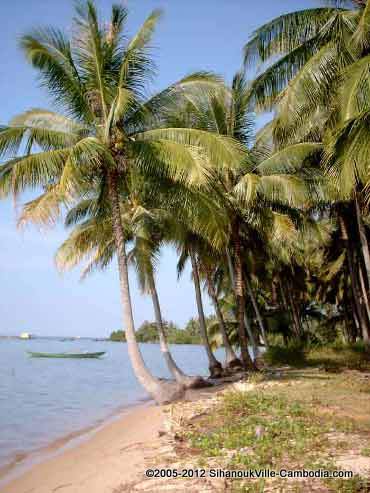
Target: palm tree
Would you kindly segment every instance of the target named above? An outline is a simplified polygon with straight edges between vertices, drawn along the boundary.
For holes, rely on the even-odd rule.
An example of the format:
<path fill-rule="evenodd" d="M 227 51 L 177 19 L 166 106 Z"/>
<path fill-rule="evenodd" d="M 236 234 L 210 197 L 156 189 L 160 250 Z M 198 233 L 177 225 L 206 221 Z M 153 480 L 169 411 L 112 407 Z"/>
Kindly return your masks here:
<path fill-rule="evenodd" d="M 206 97 L 193 98 L 184 104 L 183 113 L 177 112 L 174 118 L 177 125 L 206 129 L 215 133 L 231 137 L 239 141 L 245 150 L 243 159 L 227 170 L 216 170 L 213 174 L 212 191 L 227 216 L 226 251 L 231 278 L 237 302 L 239 335 L 241 343 L 241 354 L 244 366 L 252 368 L 253 364 L 248 352 L 246 330 L 256 356 L 257 350 L 250 322 L 246 316 L 245 303 L 246 292 L 250 292 L 247 286 L 244 261 L 246 249 L 261 249 L 271 235 L 290 235 L 295 226 L 288 214 L 296 215 L 295 207 L 301 207 L 311 199 L 318 183 L 310 173 L 305 164 L 308 159 L 321 154 L 322 143 L 310 143 L 289 146 L 285 149 L 277 150 L 270 143 L 266 128 L 254 137 L 253 84 L 248 83 L 243 73 L 236 73 L 230 88 L 221 88 Z M 256 310 L 255 300 L 251 299 Z M 264 325 L 260 323 L 261 330 Z"/>
<path fill-rule="evenodd" d="M 161 311 L 159 299 L 154 279 L 154 276 L 149 273 L 149 288 L 152 298 L 158 332 L 159 332 L 160 348 L 170 372 L 178 383 L 186 388 L 199 388 L 211 385 L 202 378 L 198 376 L 193 377 L 185 374 L 178 366 L 173 358 L 167 343 Z"/>
<path fill-rule="evenodd" d="M 221 334 L 222 344 L 225 350 L 225 368 L 229 369 L 242 368 L 242 363 L 236 355 L 230 342 L 224 317 L 220 305 L 216 289 L 215 280 L 215 268 L 217 268 L 221 260 L 216 251 L 212 249 L 210 245 L 204 244 L 200 250 L 199 257 L 199 263 L 200 271 L 204 276 L 206 282 L 208 293 L 213 304 L 220 334 Z"/>
<path fill-rule="evenodd" d="M 128 202 L 128 207 L 123 208 L 125 224 L 130 224 L 133 230 L 133 235 L 135 239 L 135 244 L 129 255 L 135 266 L 138 274 L 139 282 L 143 292 L 148 292 L 152 299 L 157 327 L 159 334 L 160 348 L 170 372 L 178 383 L 186 388 L 196 388 L 209 386 L 211 384 L 200 377 L 186 375 L 178 366 L 172 356 L 166 339 L 160 303 L 155 280 L 155 266 L 161 245 L 166 239 L 171 240 L 171 231 L 178 226 L 174 226 L 175 219 L 171 210 L 171 200 L 181 201 L 183 207 L 186 190 L 180 186 L 172 185 L 170 191 L 172 197 L 168 197 L 169 193 L 165 183 L 151 184 L 147 182 L 143 187 L 142 178 L 132 173 L 130 177 L 130 198 Z M 145 192 L 150 188 L 149 195 L 145 198 Z M 176 221 L 178 221 L 179 207 L 177 207 L 177 216 Z M 180 194 L 178 199 L 176 193 Z"/>
<path fill-rule="evenodd" d="M 208 360 L 208 365 L 211 378 L 219 378 L 222 376 L 223 372 L 221 363 L 217 360 L 212 350 L 208 336 L 202 298 L 199 270 L 199 259 L 197 253 L 200 241 L 198 236 L 186 229 L 186 225 L 185 224 L 183 230 L 179 231 L 177 241 L 180 254 L 178 265 L 178 271 L 179 275 L 183 272 L 186 261 L 189 257 L 191 263 L 192 273 L 192 277 L 194 285 L 198 316 L 200 333 L 204 348 L 205 348 Z"/>
<path fill-rule="evenodd" d="M 268 66 L 254 81 L 251 88 L 256 108 L 260 110 L 277 110 L 277 115 L 272 124 L 277 144 L 283 145 L 297 141 L 298 137 L 319 141 L 323 124 L 332 120 L 337 107 L 334 101 L 337 93 L 333 89 L 333 82 L 337 81 L 343 68 L 354 62 L 356 55 L 351 44 L 351 40 L 359 26 L 359 9 L 364 7 L 353 1 L 353 9 L 343 8 L 344 2 L 338 2 L 332 7 L 327 7 L 301 10 L 283 15 L 265 24 L 256 30 L 244 48 L 244 59 L 247 69 L 261 65 Z"/>
<path fill-rule="evenodd" d="M 206 87 L 219 81 L 214 77 L 203 73 L 188 77 L 147 100 L 144 95 L 148 83 L 152 77 L 154 67 L 150 56 L 149 45 L 161 12 L 154 11 L 131 40 L 125 44 L 123 33 L 128 11 L 122 6 L 113 6 L 109 26 L 100 21 L 94 3 L 88 0 L 77 7 L 72 39 L 68 39 L 61 31 L 51 28 L 35 30 L 22 38 L 22 46 L 29 60 L 38 71 L 42 81 L 56 105 L 63 113 L 37 109 L 26 112 L 12 120 L 11 125 L 0 128 L 0 155 L 9 159 L 0 169 L 0 194 L 5 196 L 11 193 L 17 195 L 26 188 L 38 190 L 40 186 L 48 187 L 53 198 L 42 198 L 37 204 L 48 202 L 48 215 L 55 217 L 62 204 L 71 203 L 91 186 L 99 190 L 99 200 L 111 216 L 113 234 L 118 265 L 123 316 L 129 355 L 137 378 L 158 403 L 167 402 L 179 396 L 179 388 L 161 382 L 152 376 L 146 367 L 136 341 L 128 276 L 125 229 L 121 216 L 120 196 L 129 169 L 136 166 L 144 174 L 164 176 L 190 183 L 204 179 L 204 170 L 209 168 L 209 161 L 216 166 L 235 161 L 240 152 L 239 147 L 232 141 L 207 132 L 193 129 L 163 127 L 161 116 L 169 101 L 180 97 L 185 88 Z"/>
<path fill-rule="evenodd" d="M 360 299 L 357 310 L 365 341 L 369 339 L 369 315 L 361 315 L 360 305 L 368 306 L 370 283 L 370 256 L 367 230 L 363 217 L 366 213 L 368 173 L 367 168 L 368 126 L 367 117 L 369 97 L 369 56 L 370 52 L 369 1 L 362 0 L 354 2 L 352 8 L 315 9 L 292 13 L 274 20 L 258 29 L 245 48 L 246 62 L 270 62 L 270 66 L 258 77 L 253 85 L 254 99 L 260 109 L 276 109 L 276 118 L 272 125 L 275 145 L 279 147 L 298 142 L 321 141 L 326 145 L 323 163 L 332 186 L 327 199 L 343 230 L 344 222 L 342 202 L 353 201 L 352 211 L 357 223 L 358 232 L 347 226 L 349 233 L 355 236 L 346 242 L 347 254 L 355 300 Z M 361 244 L 362 260 L 357 258 L 357 243 Z M 364 279 L 363 268 L 366 274 Z"/>
<path fill-rule="evenodd" d="M 135 266 L 142 291 L 151 295 L 160 341 L 160 348 L 170 372 L 178 383 L 185 388 L 196 388 L 210 385 L 200 377 L 192 377 L 185 374 L 177 365 L 171 354 L 167 343 L 156 284 L 154 266 L 158 257 L 161 244 L 162 232 L 170 218 L 170 212 L 160 208 L 160 196 L 158 188 L 155 184 L 143 183 L 142 178 L 131 171 L 129 180 L 130 188 L 126 197 L 122 197 L 121 211 L 126 230 L 125 234 L 127 239 L 134 241 L 134 246 L 128 254 L 128 261 Z M 83 201 L 68 212 L 65 225 L 70 226 L 79 223 L 59 249 L 56 256 L 57 264 L 60 270 L 70 269 L 86 258 L 87 263 L 82 276 L 84 278 L 96 269 L 105 269 L 113 259 L 115 249 L 110 217 L 104 216 L 105 210 L 99 211 L 97 198 Z M 144 196 L 150 187 L 149 197 Z M 26 207 L 24 214 L 28 212 Z"/>

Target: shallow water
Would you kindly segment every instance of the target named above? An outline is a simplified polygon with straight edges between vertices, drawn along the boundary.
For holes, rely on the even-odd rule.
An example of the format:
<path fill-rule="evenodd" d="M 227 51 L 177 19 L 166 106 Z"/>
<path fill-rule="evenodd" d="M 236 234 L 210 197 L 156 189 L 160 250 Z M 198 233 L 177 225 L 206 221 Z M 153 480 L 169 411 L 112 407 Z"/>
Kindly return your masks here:
<path fill-rule="evenodd" d="M 107 418 L 124 407 L 148 399 L 147 395 L 137 382 L 132 372 L 127 352 L 126 344 L 88 340 L 62 341 L 48 339 L 18 340 L 0 339 L 0 467 L 22 457 L 24 453 L 29 453 L 69 434 L 94 425 Z M 170 347 L 178 365 L 191 374 L 207 375 L 207 362 L 204 349 L 200 346 L 186 345 L 174 345 Z M 30 358 L 25 351 L 56 352 L 106 351 L 106 355 L 100 359 L 56 359 Z M 156 344 L 142 344 L 141 350 L 149 368 L 159 377 L 170 377 Z"/>

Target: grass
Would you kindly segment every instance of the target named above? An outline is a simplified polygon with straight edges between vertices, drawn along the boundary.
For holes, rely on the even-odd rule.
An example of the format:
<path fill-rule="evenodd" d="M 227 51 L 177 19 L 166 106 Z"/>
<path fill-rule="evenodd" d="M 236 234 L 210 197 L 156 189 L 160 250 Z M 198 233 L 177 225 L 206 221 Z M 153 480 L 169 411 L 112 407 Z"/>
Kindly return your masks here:
<path fill-rule="evenodd" d="M 185 439 L 189 453 L 198 463 L 199 467 L 208 467 L 217 464 L 228 470 L 265 469 L 321 469 L 331 470 L 340 469 L 335 464 L 336 457 L 347 453 L 351 447 L 358 447 L 358 455 L 370 456 L 369 440 L 370 418 L 370 382 L 355 372 L 340 375 L 328 374 L 315 370 L 287 371 L 278 381 L 257 383 L 254 391 L 227 391 L 218 404 L 206 414 L 188 423 L 185 427 Z M 349 480 L 316 480 L 300 481 L 279 479 L 257 480 L 234 480 L 231 491 L 238 493 L 276 491 L 362 493 L 370 489 L 358 475 Z M 319 489 L 313 489 L 312 481 L 316 482 Z"/>
<path fill-rule="evenodd" d="M 368 457 L 370 457 L 370 447 L 366 447 L 361 450 L 361 455 Z"/>
<path fill-rule="evenodd" d="M 370 350 L 364 345 L 360 343 L 349 345 L 345 345 L 337 343 L 329 345 L 305 348 L 301 345 L 294 344 L 287 346 L 271 346 L 264 355 L 264 359 L 267 364 L 271 366 L 288 365 L 296 368 L 317 367 L 323 367 L 329 371 L 332 370 L 352 369 L 362 371 L 370 370 Z"/>

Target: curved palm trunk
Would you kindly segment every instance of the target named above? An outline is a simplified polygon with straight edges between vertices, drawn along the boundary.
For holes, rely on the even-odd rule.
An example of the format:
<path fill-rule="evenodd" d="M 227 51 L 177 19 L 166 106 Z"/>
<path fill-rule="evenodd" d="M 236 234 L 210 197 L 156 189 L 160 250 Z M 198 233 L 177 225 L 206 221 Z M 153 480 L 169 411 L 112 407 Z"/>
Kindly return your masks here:
<path fill-rule="evenodd" d="M 301 322 L 299 315 L 292 292 L 291 286 L 288 285 L 288 294 L 289 302 L 291 310 L 293 325 L 295 336 L 299 342 L 302 338 L 302 331 L 303 333 Z"/>
<path fill-rule="evenodd" d="M 346 223 L 343 217 L 339 215 L 339 223 L 341 230 L 343 239 L 346 243 L 346 254 L 351 282 L 351 286 L 354 305 L 357 311 L 357 317 L 354 316 L 355 324 L 357 318 L 357 324 L 361 331 L 364 342 L 368 345 L 370 344 L 368 325 L 369 321 L 365 314 L 361 303 L 362 299 L 360 290 L 357 279 L 355 268 L 355 254 L 350 240 Z M 356 213 L 359 212 L 358 204 L 356 200 Z"/>
<path fill-rule="evenodd" d="M 195 288 L 197 306 L 199 319 L 200 331 L 204 346 L 206 350 L 207 355 L 209 364 L 209 368 L 210 374 L 212 378 L 218 378 L 222 376 L 222 366 L 218 360 L 215 357 L 211 349 L 207 333 L 202 301 L 200 285 L 198 269 L 197 263 L 194 251 L 190 247 L 189 252 L 192 266 L 194 286 Z"/>
<path fill-rule="evenodd" d="M 367 240 L 365 227 L 362 219 L 360 207 L 357 194 L 355 196 L 355 205 L 357 221 L 359 233 L 363 256 L 365 266 L 367 275 L 368 286 L 370 287 L 370 256 L 368 242 Z"/>
<path fill-rule="evenodd" d="M 251 299 L 256 316 L 259 324 L 262 337 L 263 340 L 266 348 L 268 347 L 268 343 L 266 335 L 266 333 L 263 321 L 258 305 L 257 301 L 255 297 L 249 280 L 247 276 L 246 276 L 245 280 L 248 293 Z"/>
<path fill-rule="evenodd" d="M 223 343 L 225 350 L 225 357 L 226 367 L 232 368 L 241 366 L 241 361 L 237 357 L 231 345 L 229 340 L 223 315 L 221 310 L 219 304 L 215 288 L 213 282 L 211 274 L 207 271 L 206 273 L 207 277 L 207 282 L 209 290 L 209 293 L 213 303 L 219 324 L 222 337 Z"/>
<path fill-rule="evenodd" d="M 241 351 L 241 357 L 245 367 L 251 369 L 256 369 L 255 365 L 249 354 L 248 347 L 248 341 L 246 335 L 246 329 L 252 346 L 254 358 L 257 356 L 257 349 L 255 341 L 247 315 L 245 309 L 245 305 L 243 285 L 243 277 L 241 257 L 240 246 L 240 241 L 239 236 L 234 240 L 235 254 L 235 272 L 229 252 L 227 250 L 227 256 L 231 280 L 235 294 L 237 305 L 238 329 Z"/>
<path fill-rule="evenodd" d="M 283 307 L 286 312 L 289 312 L 289 307 L 284 289 L 282 282 L 279 275 L 278 282 L 280 290 L 281 298 Z"/>
<path fill-rule="evenodd" d="M 358 262 L 358 266 L 360 285 L 362 293 L 362 296 L 366 310 L 368 321 L 370 320 L 370 308 L 367 290 L 366 289 L 365 282 L 362 270 L 362 267 L 360 262 Z M 366 331 L 364 335 L 364 341 L 366 344 L 370 344 L 370 339 L 368 331 L 366 326 Z"/>
<path fill-rule="evenodd" d="M 161 382 L 150 373 L 146 366 L 136 340 L 134 326 L 132 308 L 129 285 L 127 260 L 122 222 L 119 203 L 119 199 L 117 183 L 117 175 L 113 172 L 108 173 L 108 180 L 109 194 L 112 210 L 113 230 L 116 248 L 118 264 L 121 296 L 121 300 L 123 308 L 123 318 L 125 325 L 125 332 L 128 351 L 131 362 L 135 375 L 140 383 L 158 404 L 165 404 L 179 398 L 183 395 L 183 388 L 176 384 Z"/>
<path fill-rule="evenodd" d="M 163 323 L 158 294 L 155 283 L 154 277 L 151 275 L 149 281 L 150 285 L 150 289 L 156 321 L 158 331 L 159 335 L 160 349 L 163 355 L 169 370 L 177 382 L 187 388 L 195 388 L 204 387 L 210 385 L 201 376 L 188 376 L 179 368 L 173 358 L 167 343 Z"/>
<path fill-rule="evenodd" d="M 357 315 L 362 335 L 363 340 L 367 346 L 370 342 L 369 338 L 368 325 L 368 321 L 365 312 L 362 298 L 356 275 L 355 266 L 355 254 L 349 248 L 347 257 L 350 275 L 353 295 L 355 305 L 357 309 Z"/>

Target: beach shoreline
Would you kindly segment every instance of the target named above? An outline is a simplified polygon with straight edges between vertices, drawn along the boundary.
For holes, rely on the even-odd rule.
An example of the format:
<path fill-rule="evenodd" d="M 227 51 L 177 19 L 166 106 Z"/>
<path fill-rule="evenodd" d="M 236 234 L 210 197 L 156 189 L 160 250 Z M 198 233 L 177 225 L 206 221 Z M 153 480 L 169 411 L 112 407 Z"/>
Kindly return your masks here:
<path fill-rule="evenodd" d="M 24 493 L 28 492 L 47 493 L 63 487 L 63 493 L 98 493 L 111 492 L 121 484 L 131 480 L 135 475 L 140 474 L 140 468 L 144 463 L 143 451 L 148 444 L 158 438 L 163 421 L 162 409 L 149 400 L 145 402 L 126 407 L 98 424 L 70 434 L 53 442 L 46 447 L 30 453 L 14 464 L 0 470 L 0 489 L 5 493 Z"/>

